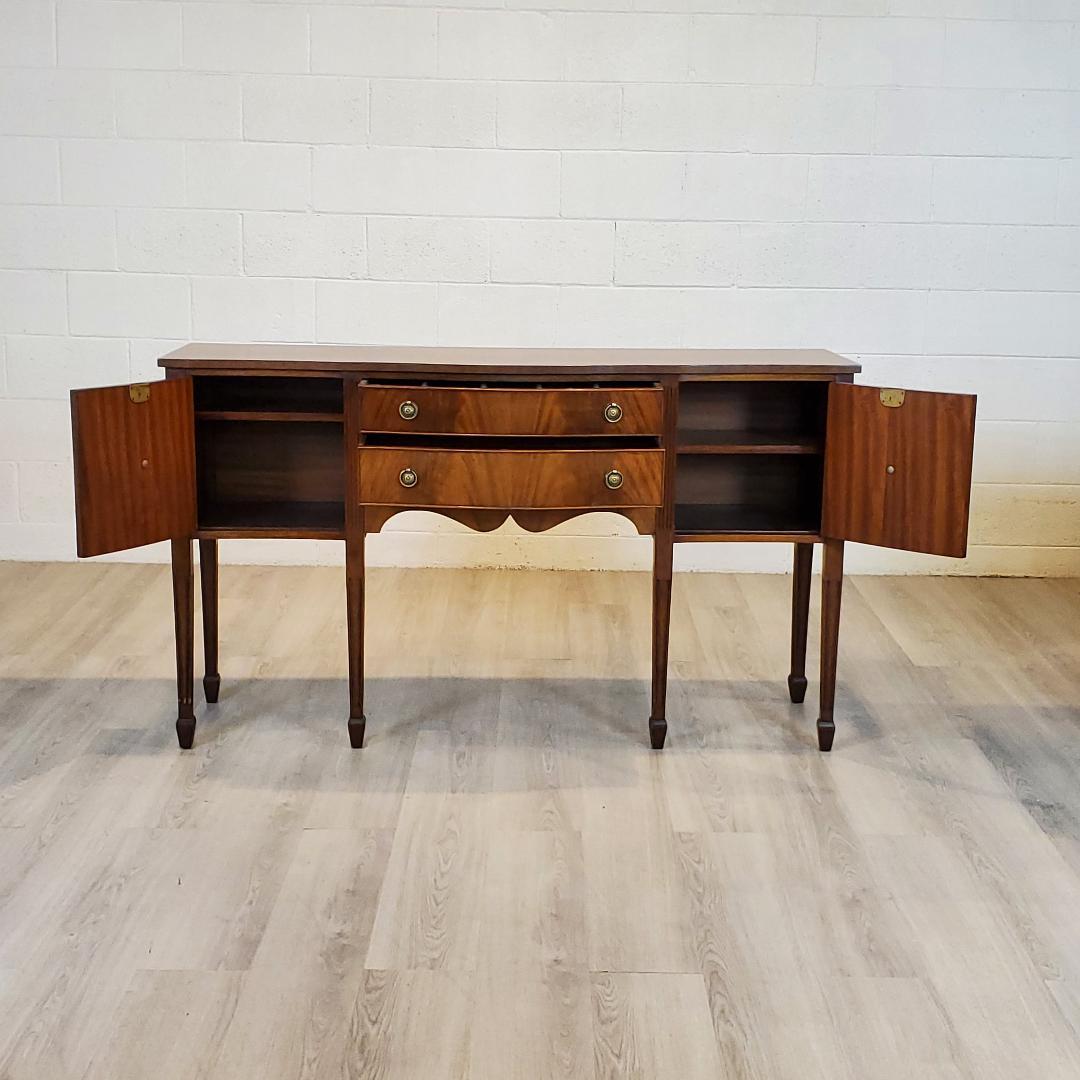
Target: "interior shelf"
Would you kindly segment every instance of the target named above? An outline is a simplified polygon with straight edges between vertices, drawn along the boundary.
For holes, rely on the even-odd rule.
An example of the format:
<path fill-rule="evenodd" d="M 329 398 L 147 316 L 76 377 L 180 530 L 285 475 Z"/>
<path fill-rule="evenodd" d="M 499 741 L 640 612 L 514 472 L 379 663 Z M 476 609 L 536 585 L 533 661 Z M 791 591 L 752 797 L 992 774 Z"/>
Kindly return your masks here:
<path fill-rule="evenodd" d="M 679 534 L 813 534 L 819 531 L 821 518 L 822 458 L 818 455 L 801 454 L 701 455 L 679 455 L 676 464 L 675 504 L 675 531 Z"/>
<path fill-rule="evenodd" d="M 689 454 L 762 454 L 815 455 L 823 452 L 827 399 L 827 383 L 814 381 L 786 382 L 748 381 L 685 383 L 680 386 L 677 440 L 678 451 Z"/>
<path fill-rule="evenodd" d="M 787 509 L 736 503 L 698 504 L 677 504 L 675 510 L 675 533 L 684 535 L 743 534 L 790 534 L 803 535 L 816 534 L 820 524 L 812 513 L 794 511 Z"/>
<path fill-rule="evenodd" d="M 821 454 L 823 447 L 822 441 L 817 435 L 802 435 L 768 432 L 746 431 L 722 431 L 706 429 L 679 429 L 677 447 L 679 453 L 688 454 L 767 454 L 806 455 Z"/>
<path fill-rule="evenodd" d="M 203 532 L 230 532 L 269 535 L 317 534 L 335 538 L 344 534 L 344 502 L 275 501 L 271 502 L 237 501 L 212 501 L 201 504 L 199 512 L 199 529 Z"/>

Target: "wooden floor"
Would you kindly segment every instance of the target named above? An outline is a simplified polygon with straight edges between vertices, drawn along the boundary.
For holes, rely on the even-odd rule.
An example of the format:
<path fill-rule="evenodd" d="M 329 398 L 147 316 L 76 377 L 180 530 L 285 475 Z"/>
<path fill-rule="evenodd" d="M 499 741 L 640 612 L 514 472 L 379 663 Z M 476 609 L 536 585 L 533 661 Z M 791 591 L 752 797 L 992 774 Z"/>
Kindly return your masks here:
<path fill-rule="evenodd" d="M 179 1080 L 183 1078 L 664 1078 L 1076 1080 L 1080 1066 L 1080 581 L 853 578 L 846 590 L 835 751 L 828 757 L 814 749 L 814 682 L 804 707 L 785 696 L 789 578 L 683 574 L 675 582 L 668 749 L 647 750 L 649 578 L 632 574 L 374 571 L 369 598 L 368 748 L 347 749 L 343 573 L 329 568 L 223 568 L 223 700 L 208 709 L 197 692 L 196 750 L 176 750 L 168 570 L 154 566 L 0 564 L 0 1076 L 7 1080 Z"/>

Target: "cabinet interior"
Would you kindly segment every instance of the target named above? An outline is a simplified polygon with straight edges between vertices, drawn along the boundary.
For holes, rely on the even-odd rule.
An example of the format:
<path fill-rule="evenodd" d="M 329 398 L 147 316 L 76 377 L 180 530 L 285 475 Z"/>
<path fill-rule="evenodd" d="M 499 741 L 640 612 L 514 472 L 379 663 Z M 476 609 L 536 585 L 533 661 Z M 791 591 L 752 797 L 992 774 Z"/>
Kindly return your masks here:
<path fill-rule="evenodd" d="M 213 376 L 194 378 L 199 529 L 213 534 L 343 536 L 344 525 L 343 382 L 338 378 Z M 823 381 L 747 381 L 683 382 L 679 394 L 675 496 L 675 530 L 680 538 L 769 533 L 814 534 L 820 531 L 823 460 L 828 383 Z"/>
<path fill-rule="evenodd" d="M 330 422 L 343 420 L 343 384 L 340 378 L 265 376 L 254 378 L 242 376 L 196 377 L 194 384 L 195 415 L 208 418 L 234 418 L 249 420 L 265 419 L 271 421 L 291 418 Z"/>
<path fill-rule="evenodd" d="M 340 379 L 266 377 L 254 378 L 209 377 L 195 379 L 198 523 L 201 531 L 224 535 L 234 531 L 249 535 L 343 536 L 345 484 L 343 447 L 342 384 Z"/>
<path fill-rule="evenodd" d="M 816 533 L 820 530 L 823 459 L 828 386 L 827 382 L 719 381 L 681 384 L 679 400 L 675 500 L 675 533 L 687 538 L 725 534 Z"/>

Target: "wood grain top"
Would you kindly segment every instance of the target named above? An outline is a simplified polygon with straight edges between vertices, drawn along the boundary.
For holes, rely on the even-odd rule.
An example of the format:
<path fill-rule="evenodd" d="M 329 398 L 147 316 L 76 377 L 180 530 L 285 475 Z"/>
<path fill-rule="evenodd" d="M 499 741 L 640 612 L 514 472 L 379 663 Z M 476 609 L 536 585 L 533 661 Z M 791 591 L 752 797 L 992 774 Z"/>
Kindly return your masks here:
<path fill-rule="evenodd" d="M 435 375 L 544 375 L 582 377 L 661 375 L 726 375 L 749 374 L 775 375 L 844 374 L 859 372 L 862 366 L 824 349 L 610 349 L 588 348 L 474 348 L 413 346 L 189 343 L 158 360 L 162 367 L 198 371 L 270 373 L 277 371 L 340 373 L 355 371 L 389 374 L 421 371 Z"/>

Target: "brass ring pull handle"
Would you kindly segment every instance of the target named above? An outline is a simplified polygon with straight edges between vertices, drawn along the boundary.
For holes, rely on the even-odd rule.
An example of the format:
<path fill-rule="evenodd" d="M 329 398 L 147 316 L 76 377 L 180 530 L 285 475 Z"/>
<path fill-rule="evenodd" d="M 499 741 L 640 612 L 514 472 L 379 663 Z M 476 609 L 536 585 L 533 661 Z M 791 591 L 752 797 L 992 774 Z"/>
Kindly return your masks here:
<path fill-rule="evenodd" d="M 418 474 L 411 468 L 406 467 L 399 474 L 399 481 L 402 487 L 407 488 L 412 488 L 416 486 L 418 482 Z"/>
<path fill-rule="evenodd" d="M 623 474 L 618 469 L 611 469 L 605 475 L 604 480 L 607 488 L 614 490 L 621 488 L 624 482 Z"/>
<path fill-rule="evenodd" d="M 615 402 L 608 403 L 604 410 L 604 419 L 610 423 L 617 423 L 623 418 L 623 410 L 621 406 Z"/>
<path fill-rule="evenodd" d="M 416 403 L 410 400 L 404 400 L 399 406 L 398 412 L 402 419 L 409 421 L 416 419 L 419 413 L 419 409 Z"/>

